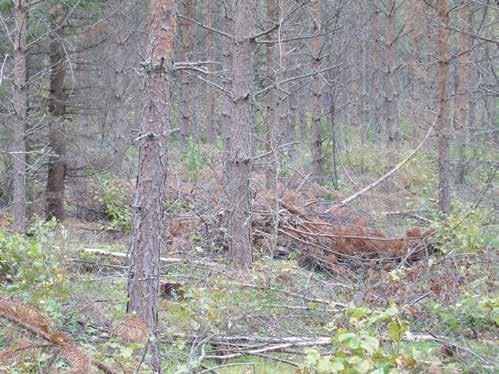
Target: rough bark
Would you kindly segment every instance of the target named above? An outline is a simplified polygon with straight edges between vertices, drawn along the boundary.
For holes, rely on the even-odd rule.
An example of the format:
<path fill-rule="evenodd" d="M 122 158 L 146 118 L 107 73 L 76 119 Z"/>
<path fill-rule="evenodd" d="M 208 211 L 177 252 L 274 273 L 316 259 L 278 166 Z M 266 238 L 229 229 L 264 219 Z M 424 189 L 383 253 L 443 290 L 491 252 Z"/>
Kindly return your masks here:
<path fill-rule="evenodd" d="M 275 180 L 276 166 L 274 162 L 275 158 L 271 151 L 276 151 L 277 145 L 277 131 L 278 133 L 277 124 L 275 121 L 275 111 L 277 102 L 275 90 L 271 89 L 265 97 L 265 112 L 266 134 L 266 151 L 271 154 L 265 174 L 266 176 L 266 187 L 268 190 L 275 188 Z M 274 63 L 275 49 L 275 43 L 269 43 L 266 48 L 266 62 L 266 85 L 276 84 L 277 76 L 274 75 L 275 69 Z M 276 16 L 276 0 L 267 0 L 267 28 L 271 26 L 275 22 Z M 273 31 L 269 36 L 274 36 Z"/>
<path fill-rule="evenodd" d="M 139 139 L 139 164 L 133 208 L 133 218 L 130 249 L 129 247 L 130 263 L 128 282 L 128 301 L 127 312 L 135 314 L 147 323 L 149 335 L 147 349 L 150 356 L 150 365 L 155 373 L 160 373 L 159 343 L 157 339 L 159 276 L 161 237 L 164 225 L 163 206 L 165 198 L 167 171 L 167 143 L 170 126 L 170 72 L 172 68 L 172 55 L 176 26 L 176 5 L 174 0 L 153 0 L 151 6 L 151 19 L 149 25 L 148 45 L 146 55 L 150 65 L 145 68 L 145 74 L 142 124 Z"/>
<path fill-rule="evenodd" d="M 323 164 L 324 162 L 322 152 L 321 118 L 322 114 L 321 109 L 322 93 L 321 80 L 320 76 L 317 74 L 313 76 L 312 89 L 312 118 L 311 145 L 312 163 L 311 180 L 321 184 L 323 180 Z M 320 31 L 321 7 L 320 0 L 311 0 L 312 12 L 312 35 L 317 35 Z M 312 38 L 312 69 L 316 72 L 320 71 L 321 61 L 320 53 L 321 47 L 320 37 L 316 36 Z"/>
<path fill-rule="evenodd" d="M 55 218 L 60 221 L 64 220 L 64 198 L 66 166 L 66 149 L 64 129 L 64 117 L 66 113 L 66 95 L 64 91 L 65 69 L 65 60 L 66 58 L 63 43 L 64 39 L 65 13 L 64 5 L 56 4 L 50 10 L 49 16 L 51 30 L 49 34 L 50 40 L 49 50 L 50 58 L 50 81 L 48 106 L 48 110 L 51 115 L 51 123 L 49 129 L 49 146 L 50 154 L 48 164 L 48 171 L 46 193 L 46 219 Z"/>
<path fill-rule="evenodd" d="M 456 103 L 454 117 L 454 128 L 457 134 L 459 144 L 458 149 L 459 155 L 459 159 L 456 172 L 456 182 L 462 184 L 464 182 L 466 171 L 466 163 L 465 156 L 467 141 L 467 132 L 471 97 L 469 87 L 471 80 L 471 60 L 472 36 L 473 30 L 472 26 L 473 22 L 471 7 L 466 0 L 462 0 L 458 15 L 459 21 L 459 28 L 462 32 L 459 35 L 458 69 L 457 73 L 456 90 Z"/>
<path fill-rule="evenodd" d="M 182 71 L 182 90 L 180 112 L 181 140 L 183 144 L 187 144 L 187 138 L 192 135 L 192 109 L 190 97 L 191 95 L 191 85 L 189 71 L 186 69 Z M 190 51 L 190 20 L 185 19 L 181 24 L 182 40 L 182 53 L 185 62 L 189 61 Z M 192 7 L 191 0 L 183 0 L 184 8 L 184 15 L 190 18 Z"/>
<path fill-rule="evenodd" d="M 232 46 L 232 89 L 233 101 L 232 124 L 229 130 L 230 138 L 225 154 L 225 165 L 227 169 L 226 190 L 229 202 L 228 217 L 228 260 L 238 268 L 248 269 L 252 262 L 251 235 L 251 202 L 250 185 L 251 163 L 254 137 L 253 132 L 252 97 L 251 89 L 253 81 L 254 57 L 256 44 L 253 36 L 256 31 L 256 0 L 238 0 L 235 5 L 234 39 Z"/>
<path fill-rule="evenodd" d="M 409 68 L 411 83 L 411 117 L 415 123 L 419 123 L 423 121 L 424 117 L 421 113 L 423 110 L 421 93 L 424 85 L 424 78 L 420 48 L 420 43 L 423 30 L 422 22 L 423 10 L 423 5 L 422 0 L 413 0 L 411 6 L 411 12 L 408 17 L 407 26 L 410 38 L 411 50 Z M 414 125 L 412 127 L 412 143 L 414 147 L 417 142 L 418 138 L 418 126 Z"/>
<path fill-rule="evenodd" d="M 387 0 L 387 14 L 385 28 L 385 55 L 384 86 L 384 111 L 386 118 L 385 122 L 386 130 L 386 144 L 388 152 L 387 158 L 388 162 L 387 169 L 391 169 L 395 164 L 396 155 L 395 154 L 395 149 L 400 138 L 399 128 L 398 107 L 396 96 L 395 84 L 396 80 L 395 71 L 395 15 L 396 5 L 395 0 Z"/>
<path fill-rule="evenodd" d="M 438 57 L 437 88 L 438 111 L 436 124 L 436 128 L 438 140 L 438 162 L 439 184 L 439 208 L 443 214 L 448 214 L 450 211 L 450 190 L 449 181 L 450 177 L 449 162 L 449 113 L 448 82 L 449 58 L 449 34 L 448 27 L 449 23 L 448 4 L 447 0 L 440 0 L 438 11 L 438 18 L 439 22 L 437 47 Z"/>
<path fill-rule="evenodd" d="M 26 35 L 28 15 L 28 8 L 25 0 L 17 0 L 15 4 L 14 10 L 16 29 L 14 40 L 14 74 L 15 78 L 14 91 L 14 106 L 16 117 L 13 134 L 14 135 L 12 151 L 13 149 L 13 206 L 12 210 L 13 220 L 13 226 L 16 231 L 22 233 L 25 231 L 26 221 L 26 158 L 25 125 L 27 110 L 26 63 L 27 44 L 26 43 Z"/>
<path fill-rule="evenodd" d="M 216 93 L 213 88 L 207 87 L 208 92 L 207 95 L 207 103 L 206 126 L 207 142 L 210 144 L 214 144 L 216 140 L 217 134 L 216 122 L 214 117 L 216 104 Z M 213 40 L 214 38 L 214 31 L 207 30 L 206 43 L 207 56 L 209 61 L 215 61 L 215 49 Z M 207 26 L 211 28 L 213 27 L 214 2 L 211 0 L 206 0 Z M 208 68 L 210 75 L 213 73 L 214 65 L 210 64 Z"/>

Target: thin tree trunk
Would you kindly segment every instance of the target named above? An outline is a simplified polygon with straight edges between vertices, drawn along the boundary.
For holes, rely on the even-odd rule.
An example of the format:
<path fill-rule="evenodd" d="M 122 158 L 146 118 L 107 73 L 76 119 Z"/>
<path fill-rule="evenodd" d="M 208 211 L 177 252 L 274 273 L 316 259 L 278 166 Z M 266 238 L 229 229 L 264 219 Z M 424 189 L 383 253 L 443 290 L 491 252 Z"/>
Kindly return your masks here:
<path fill-rule="evenodd" d="M 437 83 L 438 112 L 436 126 L 438 141 L 438 158 L 439 180 L 439 207 L 442 213 L 446 214 L 450 214 L 450 190 L 449 181 L 450 177 L 449 158 L 449 131 L 448 84 L 449 56 L 449 33 L 448 29 L 449 22 L 448 5 L 447 0 L 440 0 L 438 12 L 439 26 L 437 43 L 439 60 L 438 64 Z"/>
<path fill-rule="evenodd" d="M 408 28 L 411 44 L 411 50 L 409 68 L 410 74 L 410 78 L 412 82 L 410 99 L 411 98 L 410 108 L 411 114 L 411 118 L 413 122 L 412 129 L 412 137 L 411 141 L 413 146 L 416 146 L 418 139 L 418 131 L 419 127 L 415 123 L 420 123 L 425 118 L 420 114 L 424 108 L 421 104 L 421 95 L 424 79 L 423 74 L 420 70 L 421 60 L 420 43 L 422 32 L 422 21 L 421 19 L 423 11 L 422 0 L 412 0 L 412 13 L 409 14 L 408 23 Z"/>
<path fill-rule="evenodd" d="M 388 152 L 388 161 L 387 170 L 394 168 L 396 158 L 395 149 L 400 139 L 398 112 L 395 90 L 395 46 L 394 34 L 395 22 L 395 11 L 396 7 L 395 0 L 387 0 L 387 16 L 385 28 L 385 63 L 384 86 L 384 112 L 386 116 L 386 144 Z"/>
<path fill-rule="evenodd" d="M 50 154 L 48 164 L 48 172 L 46 194 L 47 203 L 46 210 L 46 215 L 47 219 L 55 218 L 60 221 L 64 220 L 64 199 L 66 164 L 66 149 L 64 129 L 64 117 L 66 113 L 66 96 L 64 92 L 65 66 L 65 54 L 63 44 L 63 38 L 65 18 L 65 11 L 63 5 L 57 4 L 50 9 L 50 24 L 51 30 L 49 34 L 50 38 L 49 52 L 50 56 L 50 89 L 48 105 L 48 110 L 51 115 L 52 122 L 49 128 L 49 146 Z"/>
<path fill-rule="evenodd" d="M 269 154 L 274 150 L 275 152 L 278 145 L 276 136 L 278 131 L 276 121 L 275 123 L 276 95 L 275 89 L 271 89 L 265 96 L 265 113 L 266 135 L 266 150 Z M 266 63 L 266 75 L 265 77 L 268 85 L 275 84 L 278 78 L 273 75 L 275 70 L 274 63 L 275 47 L 274 43 L 269 43 L 266 48 Z M 270 154 L 268 162 L 268 166 L 265 173 L 266 179 L 266 188 L 270 190 L 275 188 L 275 180 L 276 166 L 274 162 L 274 155 Z M 276 16 L 276 0 L 267 0 L 267 28 L 275 22 Z M 270 33 L 270 37 L 274 36 L 274 33 Z"/>
<path fill-rule="evenodd" d="M 462 32 L 459 35 L 458 73 L 457 75 L 456 90 L 457 95 L 456 100 L 456 110 L 454 114 L 454 128 L 457 134 L 459 144 L 458 148 L 459 158 L 456 173 L 456 182 L 460 184 L 464 183 L 466 172 L 466 151 L 467 139 L 468 116 L 471 98 L 470 91 L 468 87 L 471 82 L 471 55 L 473 27 L 473 17 L 470 4 L 463 0 L 458 14 L 459 22 L 459 27 Z"/>
<path fill-rule="evenodd" d="M 225 165 L 227 172 L 226 189 L 229 201 L 228 218 L 228 260 L 238 268 L 248 269 L 252 262 L 251 235 L 251 199 L 250 188 L 251 162 L 254 146 L 252 103 L 251 89 L 254 75 L 254 59 L 256 43 L 252 37 L 256 31 L 256 0 L 238 0 L 235 6 L 234 38 L 232 48 L 232 67 L 233 123 L 229 130 L 230 140 L 225 153 Z"/>
<path fill-rule="evenodd" d="M 28 15 L 28 7 L 25 0 L 17 0 L 14 9 L 16 27 L 14 51 L 14 74 L 15 78 L 14 91 L 14 107 L 16 115 L 16 120 L 14 125 L 13 156 L 13 207 L 12 212 L 14 220 L 13 227 L 17 232 L 22 233 L 25 231 L 26 221 L 26 153 L 25 132 L 27 108 L 27 101 L 26 70 L 27 66 L 26 59 L 27 48 L 26 39 L 26 35 Z"/>
<path fill-rule="evenodd" d="M 191 85 L 189 71 L 186 69 L 182 71 L 182 90 L 180 110 L 180 116 L 181 138 L 182 144 L 186 144 L 188 136 L 193 136 L 192 131 L 192 117 L 190 97 L 191 95 Z M 190 21 L 186 19 L 181 23 L 182 39 L 182 49 L 184 61 L 189 61 L 190 51 Z M 191 17 L 191 0 L 183 0 L 184 8 L 184 15 L 187 17 Z"/>
<path fill-rule="evenodd" d="M 320 76 L 317 74 L 313 76 L 312 89 L 312 117 L 313 115 L 311 138 L 311 146 L 312 162 L 311 179 L 318 183 L 322 183 L 323 179 L 323 164 L 322 145 L 321 122 L 321 109 L 322 95 L 321 80 Z M 312 12 L 312 35 L 317 35 L 320 31 L 321 7 L 320 0 L 311 0 Z M 321 62 L 320 52 L 321 48 L 319 36 L 312 37 L 312 69 L 316 72 L 320 70 Z"/>
<path fill-rule="evenodd" d="M 207 95 L 207 112 L 206 119 L 207 123 L 206 126 L 207 142 L 210 144 L 214 144 L 216 140 L 217 135 L 216 122 L 214 117 L 215 113 L 216 101 L 216 94 L 213 88 L 209 86 L 207 88 L 208 92 Z M 213 40 L 213 32 L 207 29 L 206 45 L 207 55 L 209 61 L 215 61 L 215 50 Z M 214 3 L 212 0 L 206 0 L 207 26 L 211 28 L 213 27 L 213 14 L 215 10 Z M 215 65 L 209 64 L 208 67 L 208 71 L 212 73 Z"/>
<path fill-rule="evenodd" d="M 130 249 L 129 247 L 130 264 L 128 282 L 128 299 L 127 312 L 134 313 L 147 323 L 149 336 L 147 350 L 150 355 L 150 365 L 153 372 L 159 373 L 161 369 L 160 364 L 159 345 L 157 333 L 160 253 L 161 247 L 161 236 L 164 226 L 163 205 L 166 193 L 168 132 L 170 128 L 170 88 L 171 84 L 169 72 L 172 68 L 172 57 L 176 26 L 176 5 L 174 0 L 152 0 L 148 46 L 146 55 L 151 64 L 145 73 L 145 84 L 143 104 L 143 112 L 139 148 L 139 165 L 133 209 L 133 219 Z"/>

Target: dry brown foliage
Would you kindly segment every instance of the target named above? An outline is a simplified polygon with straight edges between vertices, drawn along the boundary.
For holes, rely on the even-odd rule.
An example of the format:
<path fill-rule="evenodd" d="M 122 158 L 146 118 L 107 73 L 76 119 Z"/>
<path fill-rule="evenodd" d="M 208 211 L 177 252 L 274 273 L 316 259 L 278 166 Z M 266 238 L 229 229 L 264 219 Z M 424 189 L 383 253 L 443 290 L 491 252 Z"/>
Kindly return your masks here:
<path fill-rule="evenodd" d="M 94 366 L 106 373 L 113 374 L 117 372 L 106 364 L 94 359 L 81 349 L 71 337 L 64 334 L 56 329 L 54 323 L 32 306 L 24 302 L 18 301 L 8 298 L 0 298 L 0 316 L 20 327 L 21 327 L 36 337 L 41 338 L 47 342 L 51 348 L 56 349 L 68 363 L 71 367 L 71 374 L 85 374 L 91 372 L 91 367 Z M 34 348 L 40 348 L 40 344 L 32 346 Z M 25 344 L 24 350 L 31 349 Z"/>

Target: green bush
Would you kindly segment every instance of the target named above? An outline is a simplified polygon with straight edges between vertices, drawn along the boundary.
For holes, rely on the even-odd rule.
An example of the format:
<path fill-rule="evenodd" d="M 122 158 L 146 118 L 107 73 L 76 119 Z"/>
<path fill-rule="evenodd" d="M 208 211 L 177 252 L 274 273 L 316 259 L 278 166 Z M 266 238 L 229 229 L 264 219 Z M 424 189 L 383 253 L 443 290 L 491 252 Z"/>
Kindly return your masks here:
<path fill-rule="evenodd" d="M 389 373 L 398 368 L 408 369 L 417 366 L 412 354 L 401 349 L 401 342 L 405 333 L 408 329 L 409 323 L 401 317 L 397 308 L 393 306 L 385 311 L 373 311 L 366 308 L 352 308 L 347 310 L 344 317 L 348 318 L 348 327 L 337 328 L 331 342 L 332 353 L 324 356 L 315 348 L 305 349 L 305 362 L 302 369 L 308 373 Z"/>
<path fill-rule="evenodd" d="M 45 306 L 44 310 L 54 317 L 56 308 L 49 301 L 68 294 L 65 285 L 64 257 L 62 245 L 64 241 L 65 231 L 61 226 L 57 227 L 56 220 L 46 222 L 38 221 L 29 232 L 28 237 L 0 230 L 0 281 L 1 289 L 7 293 L 13 293 L 20 294 L 23 299 L 27 300 L 36 301 Z"/>
<path fill-rule="evenodd" d="M 106 213 L 110 220 L 110 229 L 128 233 L 131 231 L 131 210 L 130 208 L 127 194 L 117 181 L 105 178 L 100 178 L 99 181 L 103 192 L 99 198 L 100 202 L 104 204 L 106 211 Z"/>

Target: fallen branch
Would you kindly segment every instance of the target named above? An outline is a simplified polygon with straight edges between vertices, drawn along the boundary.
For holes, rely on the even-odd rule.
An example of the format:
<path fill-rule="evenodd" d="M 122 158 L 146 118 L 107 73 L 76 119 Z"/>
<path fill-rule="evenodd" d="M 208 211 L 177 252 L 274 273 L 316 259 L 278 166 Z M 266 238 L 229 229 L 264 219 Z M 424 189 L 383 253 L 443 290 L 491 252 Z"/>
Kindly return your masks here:
<path fill-rule="evenodd" d="M 0 316 L 13 323 L 23 328 L 35 336 L 40 337 L 48 342 L 52 346 L 57 348 L 65 359 L 72 367 L 75 374 L 83 374 L 90 371 L 91 364 L 107 374 L 115 374 L 119 373 L 106 364 L 92 357 L 76 344 L 72 338 L 56 330 L 55 329 L 52 322 L 30 305 L 26 303 L 7 298 L 0 298 Z"/>
<path fill-rule="evenodd" d="M 338 204 L 334 205 L 325 212 L 327 213 L 335 208 L 344 206 L 350 203 L 365 193 L 377 186 L 397 172 L 401 168 L 420 150 L 429 137 L 435 125 L 432 125 L 428 130 L 423 139 L 417 147 L 403 160 L 399 163 L 392 169 L 381 177 L 372 183 L 347 198 L 343 200 Z"/>
<path fill-rule="evenodd" d="M 211 262 L 207 262 L 194 260 L 185 259 L 170 257 L 160 257 L 160 263 L 167 264 L 187 264 L 191 263 L 197 265 L 209 267 L 217 267 L 221 264 Z M 128 259 L 128 254 L 121 252 L 114 252 L 93 248 L 84 248 L 81 250 L 85 253 L 92 254 L 100 256 L 105 256 L 118 258 L 123 259 Z"/>

